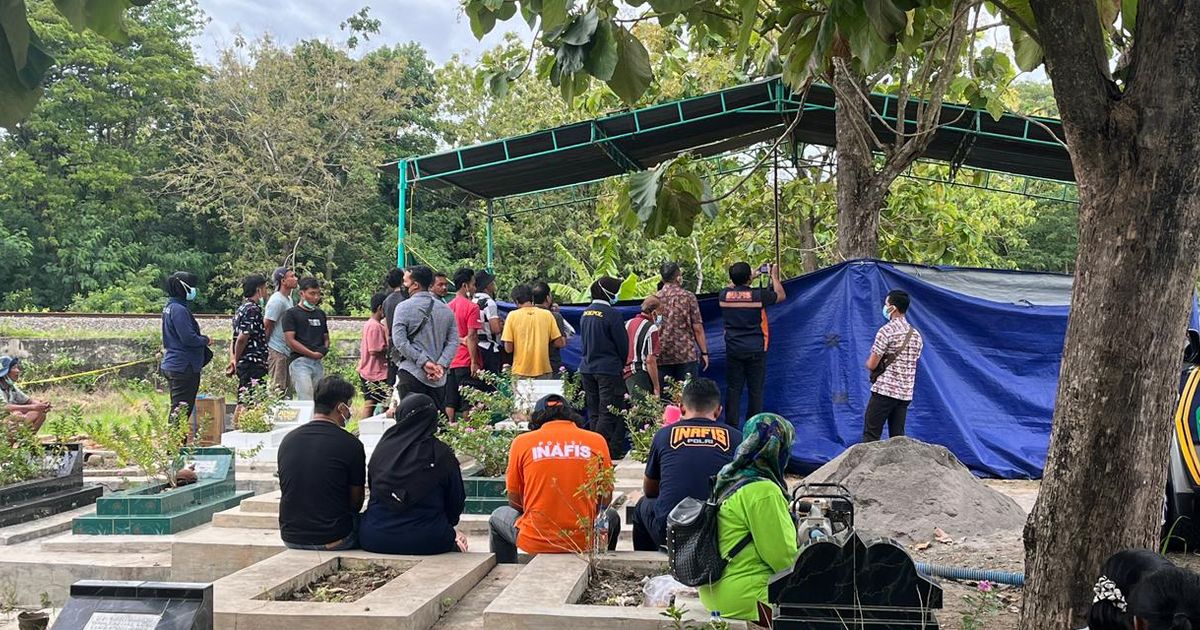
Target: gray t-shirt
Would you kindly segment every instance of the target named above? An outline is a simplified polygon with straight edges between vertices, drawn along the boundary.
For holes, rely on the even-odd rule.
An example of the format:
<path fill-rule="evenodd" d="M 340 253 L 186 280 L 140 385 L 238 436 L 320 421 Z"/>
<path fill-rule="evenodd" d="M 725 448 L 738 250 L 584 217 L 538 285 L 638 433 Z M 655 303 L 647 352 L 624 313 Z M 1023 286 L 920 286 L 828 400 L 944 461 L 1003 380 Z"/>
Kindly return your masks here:
<path fill-rule="evenodd" d="M 445 377 L 436 381 L 430 380 L 424 372 L 424 364 L 431 361 L 445 368 L 449 367 L 456 353 L 459 342 L 457 324 L 454 313 L 449 307 L 426 290 L 413 294 L 396 308 L 391 338 L 394 346 L 391 357 L 398 367 L 410 373 L 424 384 L 433 387 L 440 387 L 446 383 Z"/>
<path fill-rule="evenodd" d="M 7 382 L 4 386 L 0 386 L 0 403 L 19 405 L 25 405 L 30 403 L 31 399 L 13 383 Z"/>
<path fill-rule="evenodd" d="M 276 290 L 270 297 L 267 304 L 264 319 L 275 322 L 268 342 L 268 348 L 288 356 L 291 352 L 285 341 L 282 320 L 285 313 L 294 306 L 293 301 L 290 296 L 286 296 Z"/>

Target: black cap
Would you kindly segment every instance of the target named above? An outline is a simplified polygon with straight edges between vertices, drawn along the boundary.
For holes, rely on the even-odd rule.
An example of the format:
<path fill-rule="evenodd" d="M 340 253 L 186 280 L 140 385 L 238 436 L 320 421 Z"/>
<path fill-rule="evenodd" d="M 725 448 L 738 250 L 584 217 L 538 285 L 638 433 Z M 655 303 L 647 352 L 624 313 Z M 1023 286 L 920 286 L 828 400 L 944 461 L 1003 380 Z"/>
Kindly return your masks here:
<path fill-rule="evenodd" d="M 478 291 L 484 291 L 488 286 L 492 284 L 495 278 L 491 273 L 486 270 L 481 270 L 476 273 L 474 279 L 477 292 Z"/>

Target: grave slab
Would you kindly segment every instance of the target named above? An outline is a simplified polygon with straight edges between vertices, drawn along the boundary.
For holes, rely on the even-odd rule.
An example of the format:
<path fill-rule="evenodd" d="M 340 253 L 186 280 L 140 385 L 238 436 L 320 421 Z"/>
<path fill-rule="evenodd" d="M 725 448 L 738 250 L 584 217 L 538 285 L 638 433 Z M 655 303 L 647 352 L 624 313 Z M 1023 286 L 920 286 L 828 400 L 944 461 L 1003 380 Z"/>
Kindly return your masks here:
<path fill-rule="evenodd" d="M 251 628 L 258 630 L 326 630 L 332 627 L 354 630 L 428 630 L 453 603 L 462 599 L 496 565 L 493 554 L 457 553 L 426 557 L 381 555 L 358 551 L 328 552 L 289 550 L 214 582 L 216 630 Z M 385 564 L 408 567 L 403 574 L 355 602 L 341 603 L 274 601 L 278 597 L 310 583 L 344 566 L 361 566 L 365 564 Z"/>
<path fill-rule="evenodd" d="M 85 580 L 72 585 L 69 599 L 56 618 L 53 630 L 212 630 L 213 612 L 212 585 L 195 583 L 142 582 Z"/>
<path fill-rule="evenodd" d="M 175 537 L 171 535 L 154 536 L 134 535 L 120 535 L 100 536 L 67 533 L 40 541 L 42 550 L 49 552 L 129 554 L 150 553 L 170 553 Z"/>
<path fill-rule="evenodd" d="M 171 578 L 175 580 L 209 582 L 220 579 L 282 552 L 286 549 L 277 530 L 263 529 L 220 528 L 206 525 L 177 536 L 170 553 Z"/>
<path fill-rule="evenodd" d="M 194 466 L 198 479 L 195 484 L 170 489 L 164 484 L 151 485 L 110 494 L 97 500 L 95 513 L 78 517 L 73 521 L 72 531 L 77 534 L 109 535 L 116 534 L 159 535 L 176 533 L 209 521 L 214 513 L 234 506 L 251 494 L 246 491 L 237 491 L 233 464 L 234 454 L 224 447 L 194 449 L 187 456 L 188 465 Z"/>
<path fill-rule="evenodd" d="M 94 512 L 94 507 L 86 506 L 71 511 L 45 517 L 25 523 L 0 528 L 0 546 L 13 545 L 57 534 L 71 530 L 73 518 Z"/>
<path fill-rule="evenodd" d="M 5 547 L 0 554 L 0 591 L 20 605 L 39 605 L 44 593 L 55 606 L 61 606 L 66 599 L 70 585 L 83 579 L 126 580 L 166 580 L 171 578 L 171 559 L 169 553 L 86 553 L 46 551 L 39 540 Z"/>
<path fill-rule="evenodd" d="M 657 630 L 665 626 L 662 608 L 583 605 L 576 604 L 588 586 L 588 565 L 583 559 L 572 554 L 542 554 L 533 558 L 484 612 L 484 628 L 504 630 L 605 630 L 617 627 L 627 630 Z M 619 552 L 602 555 L 598 566 L 656 569 L 665 566 L 665 555 L 651 552 Z M 683 619 L 701 623 L 707 622 L 709 613 L 700 607 L 690 608 Z M 743 627 L 739 624 L 730 627 Z"/>
<path fill-rule="evenodd" d="M 273 426 L 272 431 L 261 433 L 251 433 L 238 430 L 227 432 L 221 435 L 221 445 L 238 451 L 238 460 L 270 463 L 276 461 L 278 446 L 286 435 L 297 427 L 311 420 L 314 410 L 312 401 L 300 401 L 290 400 L 284 402 L 282 407 L 276 412 L 272 420 Z"/>
<path fill-rule="evenodd" d="M 83 475 L 84 453 L 79 443 L 59 445 L 45 445 L 46 461 L 56 466 L 47 477 L 0 486 L 0 527 L 25 523 L 90 505 L 104 492 L 104 487 L 92 484 L 85 484 Z"/>

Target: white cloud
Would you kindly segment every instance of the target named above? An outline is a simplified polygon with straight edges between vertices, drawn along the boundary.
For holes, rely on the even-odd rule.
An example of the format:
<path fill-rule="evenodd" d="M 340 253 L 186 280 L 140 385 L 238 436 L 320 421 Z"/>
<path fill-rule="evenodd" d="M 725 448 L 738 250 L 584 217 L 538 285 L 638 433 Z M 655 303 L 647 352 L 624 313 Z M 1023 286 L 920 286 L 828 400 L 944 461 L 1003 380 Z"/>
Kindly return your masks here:
<path fill-rule="evenodd" d="M 210 17 L 209 25 L 196 41 L 202 60 L 213 61 L 219 48 L 232 44 L 236 32 L 251 39 L 269 31 L 281 43 L 290 44 L 299 40 L 312 38 L 344 41 L 345 35 L 339 28 L 339 24 L 364 6 L 370 6 L 372 16 L 382 22 L 380 33 L 372 38 L 368 46 L 390 45 L 415 41 L 423 45 L 435 63 L 445 62 L 452 54 L 464 51 L 474 55 L 499 43 L 505 32 L 512 31 L 527 39 L 531 31 L 519 16 L 498 25 L 482 42 L 476 40 L 456 0 L 394 0 L 373 4 L 366 0 L 288 0 L 273 2 L 258 0 L 201 0 L 201 7 Z"/>

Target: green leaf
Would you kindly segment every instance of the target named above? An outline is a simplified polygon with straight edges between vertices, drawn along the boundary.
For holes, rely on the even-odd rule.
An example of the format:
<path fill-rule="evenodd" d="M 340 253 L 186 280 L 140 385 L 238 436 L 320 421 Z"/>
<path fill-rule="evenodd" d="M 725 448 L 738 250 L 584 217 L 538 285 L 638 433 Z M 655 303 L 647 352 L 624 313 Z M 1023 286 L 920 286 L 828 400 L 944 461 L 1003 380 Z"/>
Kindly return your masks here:
<path fill-rule="evenodd" d="M 598 23 L 598 13 L 594 7 L 583 15 L 576 16 L 562 36 L 563 42 L 578 46 L 582 46 L 588 43 L 591 39 L 596 30 Z"/>
<path fill-rule="evenodd" d="M 900 48 L 907 54 L 911 54 L 915 52 L 925 40 L 925 28 L 927 20 L 927 11 L 910 10 L 906 13 L 907 23 L 899 41 Z"/>
<path fill-rule="evenodd" d="M 81 31 L 86 27 L 85 16 L 85 10 L 86 0 L 54 0 L 55 5 L 59 11 L 68 21 L 76 31 Z"/>
<path fill-rule="evenodd" d="M 542 0 L 542 7 L 541 14 L 542 28 L 545 33 L 551 33 L 566 26 L 568 21 L 569 16 L 568 11 L 571 4 L 571 0 Z"/>
<path fill-rule="evenodd" d="M 820 31 L 820 22 L 815 21 L 809 24 L 808 30 L 801 35 L 792 45 L 785 58 L 783 76 L 785 83 L 794 88 L 798 88 L 804 84 L 812 73 L 813 63 L 813 54 Z"/>
<path fill-rule="evenodd" d="M 987 110 L 994 120 L 998 121 L 1005 114 L 1005 106 L 999 95 L 992 95 L 987 99 L 986 108 Z"/>
<path fill-rule="evenodd" d="M 867 17 L 879 38 L 886 42 L 896 41 L 898 34 L 903 32 L 908 23 L 908 19 L 905 12 L 896 7 L 891 0 L 864 0 L 863 4 Z"/>
<path fill-rule="evenodd" d="M 641 224 L 649 221 L 654 212 L 659 180 L 662 174 L 662 169 L 668 162 L 651 169 L 633 173 L 628 178 L 627 186 L 630 209 Z"/>
<path fill-rule="evenodd" d="M 31 39 L 34 34 L 27 20 L 24 0 L 0 0 L 0 29 L 3 33 L 7 42 L 8 53 L 15 70 L 19 71 L 25 67 Z"/>
<path fill-rule="evenodd" d="M 132 3 L 128 0 L 87 0 L 85 11 L 85 23 L 89 29 L 114 42 L 124 44 L 129 42 L 128 34 L 125 27 L 124 20 L 125 11 L 131 7 Z"/>
<path fill-rule="evenodd" d="M 650 65 L 649 54 L 640 41 L 627 28 L 618 25 L 612 32 L 617 43 L 618 59 L 612 77 L 606 84 L 627 104 L 632 106 L 647 90 L 653 79 L 653 71 Z"/>
<path fill-rule="evenodd" d="M 741 21 L 735 57 L 735 63 L 740 66 L 750 43 L 751 36 L 757 23 L 757 9 L 759 5 L 759 0 L 739 0 L 739 5 L 741 12 Z"/>
<path fill-rule="evenodd" d="M 608 81 L 612 78 L 618 62 L 618 45 L 613 33 L 614 23 L 610 20 L 604 20 L 598 24 L 593 38 L 586 48 L 586 57 L 584 63 L 584 69 L 594 77 L 602 81 Z"/>
<path fill-rule="evenodd" d="M 1044 53 L 1039 43 L 1029 34 L 1018 27 L 1014 26 L 1009 28 L 1017 65 L 1020 69 L 1027 72 L 1035 69 L 1042 64 Z"/>
<path fill-rule="evenodd" d="M 467 9 L 471 30 L 477 39 L 481 39 L 494 28 L 496 21 L 496 17 L 494 13 L 482 6 L 478 6 L 473 10 L 470 8 Z"/>
<path fill-rule="evenodd" d="M 639 295 L 639 286 L 640 280 L 636 274 L 630 273 L 621 284 L 617 296 L 619 300 L 628 300 L 646 297 L 643 295 Z"/>
<path fill-rule="evenodd" d="M 505 21 L 511 18 L 516 14 L 517 8 L 515 0 L 507 0 L 496 10 L 496 14 L 499 21 Z"/>
<path fill-rule="evenodd" d="M 4 42 L 0 42 L 0 126 L 11 128 L 21 121 L 32 111 L 41 95 L 41 89 L 40 84 L 30 87 L 26 85 L 17 71 L 12 56 L 10 47 Z"/>

